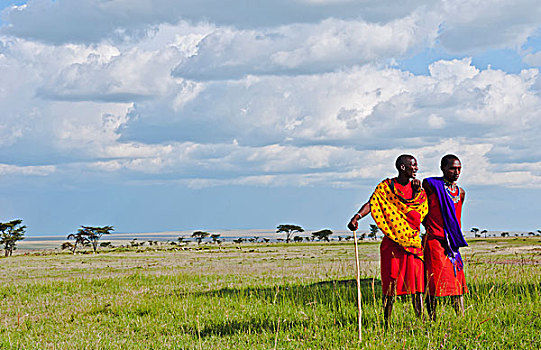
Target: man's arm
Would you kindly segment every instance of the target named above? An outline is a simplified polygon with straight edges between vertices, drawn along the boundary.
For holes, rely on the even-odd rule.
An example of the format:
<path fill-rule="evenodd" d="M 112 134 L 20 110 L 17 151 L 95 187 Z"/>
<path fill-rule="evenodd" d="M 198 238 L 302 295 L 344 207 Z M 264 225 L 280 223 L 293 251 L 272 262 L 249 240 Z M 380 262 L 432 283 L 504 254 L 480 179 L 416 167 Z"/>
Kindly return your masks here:
<path fill-rule="evenodd" d="M 358 228 L 358 220 L 362 219 L 362 218 L 370 213 L 370 209 L 371 209 L 369 201 L 363 205 L 360 209 L 353 217 L 350 221 L 347 226 L 351 231 L 356 231 Z"/>
<path fill-rule="evenodd" d="M 464 203 L 465 197 L 465 190 L 462 188 L 460 188 L 460 190 L 461 202 Z"/>

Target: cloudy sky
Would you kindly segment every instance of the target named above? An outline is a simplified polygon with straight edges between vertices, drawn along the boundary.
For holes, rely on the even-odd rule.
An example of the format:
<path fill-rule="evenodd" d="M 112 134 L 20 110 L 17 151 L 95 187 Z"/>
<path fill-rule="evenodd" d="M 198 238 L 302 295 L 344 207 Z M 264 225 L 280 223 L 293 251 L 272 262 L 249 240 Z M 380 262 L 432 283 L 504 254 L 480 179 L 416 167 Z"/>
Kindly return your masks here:
<path fill-rule="evenodd" d="M 0 221 L 23 217 L 30 236 L 70 233 L 80 225 L 113 225 L 119 233 L 176 230 L 271 229 L 282 223 L 296 223 L 308 229 L 342 229 L 381 179 L 394 175 L 393 161 L 400 153 L 414 153 L 420 164 L 420 177 L 439 175 L 439 159 L 446 153 L 458 154 L 464 164 L 460 184 L 468 191 L 463 224 L 467 230 L 473 226 L 495 230 L 541 230 L 539 218 L 541 183 L 541 5 L 538 0 L 241 0 L 56 0 L 0 1 Z M 360 228 L 367 228 L 371 221 L 367 219 Z"/>

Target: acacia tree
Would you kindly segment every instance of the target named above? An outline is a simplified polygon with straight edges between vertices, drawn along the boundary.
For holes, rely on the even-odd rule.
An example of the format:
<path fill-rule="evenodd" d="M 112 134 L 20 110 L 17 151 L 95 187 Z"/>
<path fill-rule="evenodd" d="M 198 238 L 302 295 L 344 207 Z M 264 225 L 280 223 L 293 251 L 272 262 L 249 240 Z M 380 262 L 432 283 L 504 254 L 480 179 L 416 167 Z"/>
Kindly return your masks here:
<path fill-rule="evenodd" d="M 73 253 L 74 253 L 74 249 L 75 245 L 70 242 L 63 242 L 61 245 L 61 249 L 63 250 L 68 249 Z"/>
<path fill-rule="evenodd" d="M 483 230 L 479 233 L 482 234 L 484 234 L 484 238 L 488 237 L 487 236 L 488 231 L 487 230 Z"/>
<path fill-rule="evenodd" d="M 300 232 L 298 233 L 304 232 L 304 230 L 301 226 L 288 224 L 277 225 L 277 229 L 276 233 L 286 233 L 286 243 L 289 243 L 291 239 L 292 234 L 296 232 Z"/>
<path fill-rule="evenodd" d="M 110 234 L 114 230 L 113 226 L 94 227 L 92 226 L 81 226 L 76 235 L 86 238 L 86 241 L 90 243 L 92 246 L 94 253 L 97 253 L 98 243 L 101 238 L 104 234 Z M 68 237 L 68 238 L 72 235 L 69 235 Z"/>
<path fill-rule="evenodd" d="M 312 236 L 318 239 L 319 241 L 324 240 L 328 242 L 329 241 L 329 236 L 333 234 L 333 232 L 332 231 L 328 229 L 323 229 L 325 230 L 315 231 L 317 232 L 312 232 Z"/>
<path fill-rule="evenodd" d="M 203 239 L 211 235 L 210 234 L 210 233 L 203 231 L 194 231 L 191 237 L 195 238 L 197 241 L 198 245 L 200 245 Z"/>
<path fill-rule="evenodd" d="M 293 239 L 294 242 L 302 242 L 303 238 L 300 236 L 294 236 Z"/>
<path fill-rule="evenodd" d="M 20 240 L 24 239 L 24 235 L 26 227 L 25 225 L 22 225 L 22 219 L 17 219 L 4 223 L 0 221 L 0 233 L 1 231 L 0 239 L 0 243 L 5 251 L 5 256 L 11 256 L 13 252 L 16 248 L 16 243 Z"/>
<path fill-rule="evenodd" d="M 181 236 L 177 238 L 179 244 L 182 245 L 187 245 L 188 243 L 188 242 L 184 236 Z"/>
<path fill-rule="evenodd" d="M 213 243 L 217 244 L 221 243 L 221 240 L 219 239 L 221 235 L 222 234 L 211 234 L 210 236 L 213 242 Z"/>
<path fill-rule="evenodd" d="M 479 230 L 480 232 L 479 228 L 475 227 L 471 228 L 470 232 L 472 232 L 476 238 L 480 237 Z"/>
<path fill-rule="evenodd" d="M 81 229 L 79 229 L 76 233 L 72 233 L 67 236 L 68 241 L 72 239 L 76 241 L 72 244 L 69 242 L 65 242 L 71 244 L 72 245 L 66 245 L 65 243 L 62 245 L 62 249 L 66 249 L 69 248 L 72 252 L 74 255 L 78 245 L 85 246 L 89 245 L 90 243 L 89 239 L 86 236 L 85 232 Z"/>
<path fill-rule="evenodd" d="M 373 238 L 371 239 L 376 239 L 376 236 L 379 230 L 380 230 L 378 226 L 374 224 L 370 224 L 370 234 L 369 232 L 368 237 Z"/>

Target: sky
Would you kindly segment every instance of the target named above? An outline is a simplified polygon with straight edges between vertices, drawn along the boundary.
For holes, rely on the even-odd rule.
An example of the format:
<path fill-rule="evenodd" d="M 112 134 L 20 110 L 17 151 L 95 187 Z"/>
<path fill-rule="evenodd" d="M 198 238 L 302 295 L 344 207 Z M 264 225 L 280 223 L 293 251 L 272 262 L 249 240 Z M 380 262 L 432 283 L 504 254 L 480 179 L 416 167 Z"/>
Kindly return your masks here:
<path fill-rule="evenodd" d="M 0 222 L 22 217 L 28 236 L 65 235 L 84 225 L 114 225 L 116 232 L 156 232 L 173 230 L 268 229 L 290 222 L 311 230 L 345 230 L 348 220 L 368 198 L 379 181 L 395 175 L 394 160 L 402 153 L 414 154 L 420 164 L 420 178 L 440 175 L 439 160 L 449 152 L 460 157 L 464 169 L 458 184 L 466 190 L 462 227 L 528 232 L 541 228 L 539 218 L 541 182 L 541 2 L 534 0 L 264 0 L 253 1 L 177 0 L 48 0 L 0 1 Z M 367 229 L 372 219 L 362 220 L 360 229 Z"/>

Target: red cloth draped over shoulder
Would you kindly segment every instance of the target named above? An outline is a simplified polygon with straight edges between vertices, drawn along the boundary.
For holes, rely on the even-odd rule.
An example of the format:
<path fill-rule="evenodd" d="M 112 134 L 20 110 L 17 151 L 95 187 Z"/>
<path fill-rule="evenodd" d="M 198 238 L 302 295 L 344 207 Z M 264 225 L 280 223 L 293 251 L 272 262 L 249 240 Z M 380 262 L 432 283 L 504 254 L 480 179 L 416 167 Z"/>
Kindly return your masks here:
<path fill-rule="evenodd" d="M 381 274 L 382 290 L 384 295 L 404 295 L 424 292 L 425 288 L 424 275 L 424 266 L 422 258 L 422 253 L 416 254 L 409 252 L 385 235 L 380 246 L 380 254 Z M 396 182 L 394 182 L 395 190 L 404 198 L 412 198 L 413 193 L 410 182 L 405 187 Z"/>
<path fill-rule="evenodd" d="M 438 198 L 435 193 L 430 193 L 428 196 L 429 211 L 423 223 L 427 233 L 423 240 L 425 264 L 425 275 L 429 295 L 434 296 L 448 296 L 461 295 L 468 292 L 466 284 L 464 270 L 456 271 L 450 259 L 446 256 L 444 247 L 445 241 L 444 225 Z M 455 205 L 456 214 L 459 223 L 461 222 L 462 198 Z"/>

